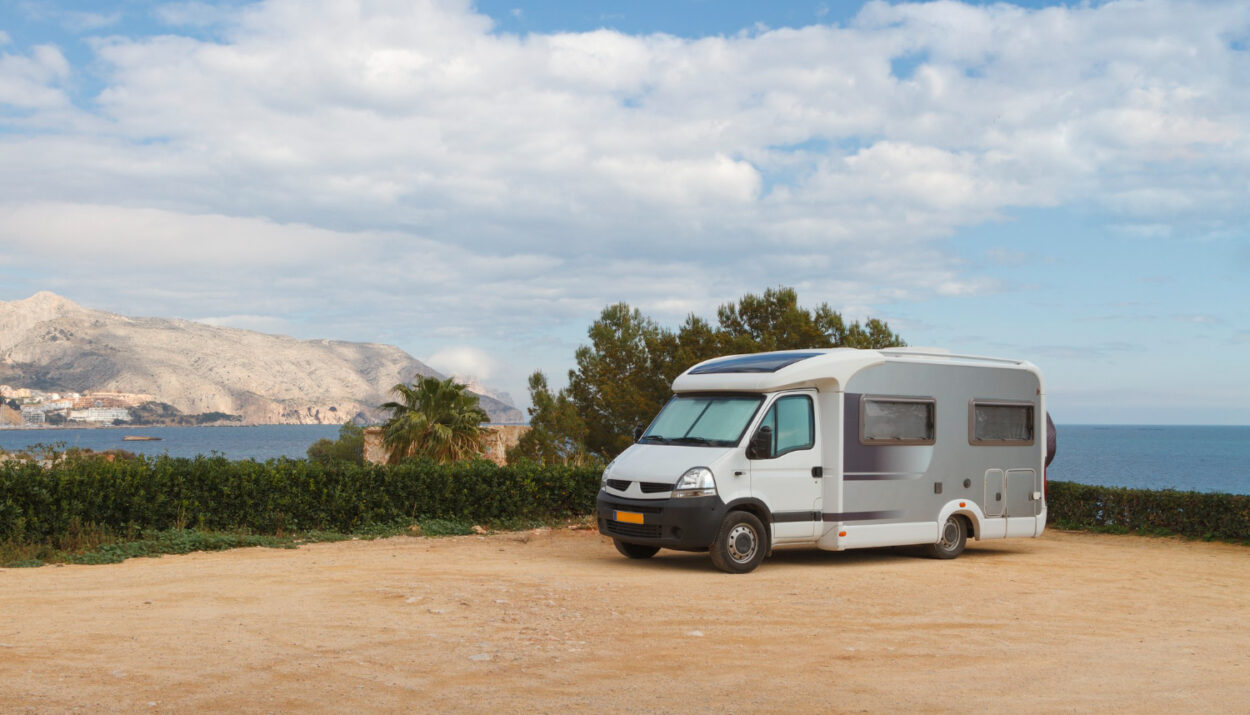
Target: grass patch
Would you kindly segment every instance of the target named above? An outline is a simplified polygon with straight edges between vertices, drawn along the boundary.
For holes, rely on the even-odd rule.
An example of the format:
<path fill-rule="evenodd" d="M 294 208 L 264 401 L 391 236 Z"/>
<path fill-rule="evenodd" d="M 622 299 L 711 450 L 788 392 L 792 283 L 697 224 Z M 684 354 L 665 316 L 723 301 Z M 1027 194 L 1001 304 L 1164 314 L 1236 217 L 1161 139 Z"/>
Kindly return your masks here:
<path fill-rule="evenodd" d="M 1174 538 L 1186 540 L 1199 540 L 1205 542 L 1218 542 L 1244 546 L 1250 546 L 1250 539 L 1222 538 L 1210 533 L 1199 536 L 1190 536 L 1178 533 L 1166 527 L 1150 527 L 1132 528 L 1121 524 L 1093 525 L 1083 524 L 1079 522 L 1057 520 L 1050 523 L 1048 527 L 1060 530 L 1115 535 L 1130 535 L 1157 538 Z"/>
<path fill-rule="evenodd" d="M 26 568 L 58 563 L 90 565 L 119 563 L 132 558 L 256 547 L 294 549 L 304 544 L 388 538 L 402 535 L 436 537 L 468 535 L 474 533 L 474 525 L 492 532 L 521 531 L 544 527 L 579 526 L 586 528 L 595 521 L 590 516 L 573 519 L 548 520 L 513 518 L 477 524 L 470 520 L 430 518 L 416 520 L 407 524 L 367 524 L 350 533 L 321 530 L 313 530 L 277 535 L 256 534 L 244 531 L 227 532 L 196 529 L 152 530 L 118 536 L 109 535 L 105 531 L 88 527 L 76 527 L 71 538 L 58 539 L 55 544 L 30 544 L 0 543 L 0 568 Z"/>
<path fill-rule="evenodd" d="M 182 554 L 198 551 L 216 551 L 237 548 L 261 546 L 271 548 L 296 548 L 293 538 L 235 533 L 204 532 L 196 530 L 167 530 L 147 534 L 144 538 L 134 541 L 122 541 L 101 545 L 87 551 L 68 554 L 66 562 L 78 564 L 98 564 L 117 563 L 133 557 L 152 557 L 168 554 Z"/>

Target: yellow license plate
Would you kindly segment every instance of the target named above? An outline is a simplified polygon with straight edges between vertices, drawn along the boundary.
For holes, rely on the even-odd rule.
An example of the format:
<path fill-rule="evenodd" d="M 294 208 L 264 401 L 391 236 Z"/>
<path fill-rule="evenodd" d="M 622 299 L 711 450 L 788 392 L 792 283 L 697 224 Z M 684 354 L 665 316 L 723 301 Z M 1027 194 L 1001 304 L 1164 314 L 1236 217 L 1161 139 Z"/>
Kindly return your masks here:
<path fill-rule="evenodd" d="M 639 524 L 644 524 L 644 515 L 640 513 L 636 513 L 624 511 L 615 511 L 615 521 Z"/>

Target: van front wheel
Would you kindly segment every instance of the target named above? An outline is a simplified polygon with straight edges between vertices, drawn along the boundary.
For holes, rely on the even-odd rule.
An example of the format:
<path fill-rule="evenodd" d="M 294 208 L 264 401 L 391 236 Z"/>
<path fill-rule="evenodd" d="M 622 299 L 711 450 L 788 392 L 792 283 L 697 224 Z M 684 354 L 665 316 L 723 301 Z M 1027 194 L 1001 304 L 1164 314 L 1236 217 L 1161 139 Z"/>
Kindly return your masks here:
<path fill-rule="evenodd" d="M 710 550 L 711 559 L 717 568 L 728 573 L 746 573 L 752 571 L 762 562 L 768 551 L 767 536 L 763 525 L 757 517 L 745 511 L 734 511 L 727 515 L 718 532 L 717 537 Z"/>
<path fill-rule="evenodd" d="M 960 555 L 966 546 L 967 528 L 964 518 L 956 515 L 950 515 L 942 526 L 939 541 L 927 548 L 928 555 L 934 558 L 943 559 L 952 559 Z"/>
<path fill-rule="evenodd" d="M 659 547 L 639 544 L 627 543 L 620 540 L 614 540 L 614 544 L 619 553 L 631 559 L 644 559 L 652 557 L 659 551 Z"/>

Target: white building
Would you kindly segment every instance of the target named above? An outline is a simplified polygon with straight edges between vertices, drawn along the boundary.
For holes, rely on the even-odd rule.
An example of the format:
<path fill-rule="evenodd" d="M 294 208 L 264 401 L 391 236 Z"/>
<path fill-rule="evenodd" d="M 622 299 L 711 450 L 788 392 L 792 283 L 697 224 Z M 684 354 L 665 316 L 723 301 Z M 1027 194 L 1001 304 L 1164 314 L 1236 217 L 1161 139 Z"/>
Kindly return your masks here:
<path fill-rule="evenodd" d="M 130 421 L 131 417 L 128 410 L 124 408 L 98 407 L 86 408 L 88 409 L 71 410 L 68 417 L 69 421 L 82 422 L 112 423 L 116 421 Z"/>

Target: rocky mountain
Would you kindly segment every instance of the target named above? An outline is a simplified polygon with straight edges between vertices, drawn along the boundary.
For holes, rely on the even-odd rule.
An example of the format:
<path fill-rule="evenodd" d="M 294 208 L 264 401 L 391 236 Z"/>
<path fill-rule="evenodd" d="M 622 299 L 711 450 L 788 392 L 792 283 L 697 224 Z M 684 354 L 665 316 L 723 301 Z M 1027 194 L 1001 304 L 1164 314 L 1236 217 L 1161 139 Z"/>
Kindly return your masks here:
<path fill-rule="evenodd" d="M 0 303 L 0 383 L 52 391 L 103 391 L 147 394 L 186 413 L 219 412 L 241 416 L 250 424 L 300 423 L 340 423 L 352 419 L 379 421 L 385 415 L 375 407 L 392 398 L 388 390 L 397 383 L 411 381 L 415 375 L 443 375 L 394 346 L 326 340 L 303 340 L 176 319 L 134 318 L 88 309 L 53 293 L 41 292 L 27 299 Z M 481 404 L 493 422 L 513 423 L 525 420 L 520 410 L 493 397 L 479 394 Z"/>

